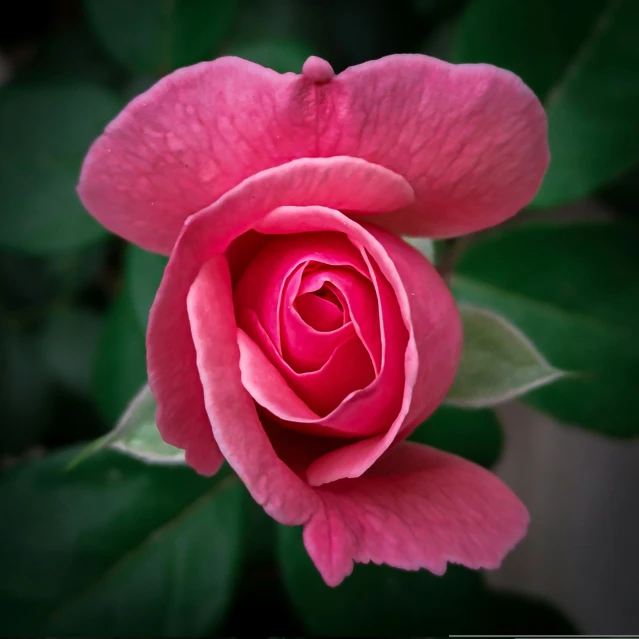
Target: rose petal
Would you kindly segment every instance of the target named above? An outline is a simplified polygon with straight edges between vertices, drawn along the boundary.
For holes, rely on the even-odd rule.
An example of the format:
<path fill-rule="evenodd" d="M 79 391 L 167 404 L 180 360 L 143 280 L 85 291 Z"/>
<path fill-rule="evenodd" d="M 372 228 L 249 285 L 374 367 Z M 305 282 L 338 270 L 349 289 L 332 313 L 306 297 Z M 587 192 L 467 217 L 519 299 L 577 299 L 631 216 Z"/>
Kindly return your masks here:
<path fill-rule="evenodd" d="M 304 324 L 312 329 L 317 333 L 333 333 L 344 325 L 344 311 L 332 302 L 311 292 L 300 294 L 295 299 L 295 304 L 296 316 L 301 319 Z M 291 350 L 295 351 L 298 349 L 294 348 Z"/>
<path fill-rule="evenodd" d="M 246 485 L 254 499 L 282 524 L 297 525 L 308 521 L 317 504 L 317 498 L 312 489 L 277 457 L 260 421 L 252 399 L 243 386 L 240 378 L 239 351 L 232 301 L 231 282 L 226 260 L 219 255 L 209 260 L 201 269 L 189 291 L 187 304 L 206 409 L 215 438 L 224 456 Z M 211 339 L 211 329 L 215 329 L 215 339 Z"/>
<path fill-rule="evenodd" d="M 320 207 L 280 207 L 261 220 L 255 228 L 260 232 L 296 233 L 313 231 L 319 228 L 326 230 L 339 229 L 348 234 L 352 241 L 365 247 L 394 291 L 409 337 L 406 351 L 397 344 L 388 345 L 388 353 L 404 353 L 402 392 L 393 385 L 401 375 L 396 371 L 370 393 L 375 402 L 401 397 L 401 403 L 387 432 L 340 448 L 318 459 L 308 468 L 307 478 L 311 485 L 319 485 L 343 478 L 360 476 L 384 453 L 402 431 L 402 437 L 417 425 L 416 418 L 424 418 L 437 407 L 452 383 L 461 352 L 461 324 L 455 303 L 447 287 L 432 265 L 411 246 L 381 229 L 362 227 L 334 211 Z M 375 409 L 361 410 L 366 404 L 366 394 L 362 392 L 344 401 L 339 410 L 341 419 L 346 414 L 357 423 L 365 413 L 367 421 L 376 419 Z M 392 327 L 385 335 L 386 340 L 397 339 L 399 330 Z M 381 310 L 389 310 L 393 305 L 384 303 Z"/>
<path fill-rule="evenodd" d="M 83 163 L 78 192 L 86 208 L 109 230 L 149 250 L 169 254 L 187 217 L 212 204 L 225 193 L 253 175 L 296 159 L 315 156 L 315 126 L 297 126 L 291 117 L 290 106 L 298 93 L 299 75 L 280 74 L 247 61 L 229 56 L 178 70 L 162 79 L 146 92 L 133 100 L 105 130 L 104 134 L 94 142 Z M 342 185 L 331 184 L 342 193 L 357 183 L 359 190 L 355 211 L 391 211 L 412 201 L 412 190 L 403 178 L 384 169 L 350 163 L 343 166 Z"/>
<path fill-rule="evenodd" d="M 382 350 L 377 292 L 373 284 L 369 281 L 352 273 L 345 269 L 333 269 L 319 269 L 306 278 L 300 289 L 301 294 L 314 289 L 322 285 L 328 285 L 342 301 L 347 310 L 355 331 L 366 348 L 373 362 L 377 374 L 381 371 Z M 292 354 L 295 349 L 292 345 L 289 349 Z"/>
<path fill-rule="evenodd" d="M 352 572 L 354 562 L 385 564 L 399 568 L 413 570 L 425 568 L 438 575 L 445 573 L 447 562 L 461 564 L 473 569 L 498 567 L 505 556 L 525 535 L 529 519 L 526 508 L 505 484 L 490 472 L 464 459 L 420 444 L 401 443 L 385 454 L 366 475 L 358 479 L 343 480 L 317 489 L 323 505 L 304 528 L 304 541 L 309 554 L 328 585 L 336 586 Z"/>
<path fill-rule="evenodd" d="M 158 404 L 156 419 L 159 431 L 166 442 L 186 450 L 188 462 L 201 473 L 208 475 L 219 461 L 219 455 L 210 434 L 211 426 L 205 410 L 200 377 L 195 361 L 195 353 L 186 306 L 187 294 L 202 264 L 213 255 L 224 253 L 235 238 L 252 229 L 253 225 L 275 207 L 294 201 L 302 205 L 320 202 L 329 206 L 357 207 L 359 202 L 369 210 L 377 204 L 366 185 L 369 181 L 377 186 L 384 183 L 392 195 L 394 180 L 364 161 L 347 158 L 324 159 L 304 159 L 263 172 L 245 181 L 211 206 L 189 219 L 170 258 L 150 313 L 147 335 L 147 364 L 150 388 Z M 348 187 L 344 182 L 344 175 L 350 176 Z M 352 184 L 360 187 L 351 189 Z"/>
<path fill-rule="evenodd" d="M 475 231 L 501 223 L 525 206 L 537 192 L 549 162 L 546 115 L 536 96 L 518 77 L 508 71 L 484 64 L 455 65 L 422 55 L 394 55 L 349 68 L 329 83 L 317 87 L 316 103 L 324 106 L 318 109 L 319 156 L 346 155 L 362 158 L 390 169 L 406 178 L 415 191 L 415 202 L 403 211 L 373 217 L 369 221 L 400 234 L 433 237 L 447 237 Z"/>
<path fill-rule="evenodd" d="M 246 313 L 244 325 L 247 329 L 244 343 L 240 342 L 242 379 L 247 389 L 259 404 L 290 427 L 305 433 L 312 433 L 324 436 L 342 436 L 359 437 L 371 435 L 384 427 L 379 419 L 355 420 L 343 418 L 341 403 L 346 394 L 366 393 L 365 389 L 370 387 L 374 372 L 369 356 L 359 339 L 354 335 L 339 346 L 320 370 L 297 374 L 282 360 L 254 313 Z M 304 409 L 298 410 L 299 400 L 303 403 Z M 291 394 L 295 395 L 298 401 L 290 401 Z M 247 340 L 251 341 L 251 349 L 245 346 Z"/>
<path fill-rule="evenodd" d="M 248 308 L 255 310 L 263 326 L 279 352 L 283 351 L 281 328 L 281 308 L 286 305 L 283 298 L 286 282 L 300 265 L 312 260 L 339 266 L 350 266 L 366 274 L 366 266 L 357 250 L 351 245 L 343 234 L 331 233 L 318 233 L 311 236 L 302 236 L 293 238 L 286 236 L 272 238 L 252 259 L 239 279 L 234 291 L 235 306 L 238 314 Z"/>
<path fill-rule="evenodd" d="M 487 65 L 453 65 L 422 55 L 396 55 L 353 67 L 327 82 L 307 68 L 307 75 L 280 74 L 236 58 L 223 58 L 173 72 L 127 106 L 92 146 L 83 165 L 78 191 L 85 206 L 105 227 L 150 250 L 169 253 L 186 218 L 206 206 L 253 174 L 304 157 L 353 156 L 378 165 L 374 180 L 369 170 L 366 181 L 344 174 L 342 191 L 360 181 L 364 190 L 358 206 L 334 208 L 356 212 L 386 212 L 405 207 L 399 214 L 381 216 L 377 223 L 399 233 L 438 237 L 470 232 L 502 222 L 527 204 L 537 191 L 549 162 L 545 113 L 533 93 L 512 73 Z M 408 206 L 413 196 L 409 182 L 415 190 L 415 204 Z M 373 202 L 372 207 L 360 205 L 365 198 Z"/>
<path fill-rule="evenodd" d="M 288 279 L 283 297 L 283 304 L 280 314 L 282 333 L 281 355 L 295 372 L 305 372 L 320 369 L 339 345 L 356 331 L 349 317 L 344 323 L 344 311 L 337 308 L 334 304 L 310 293 L 298 295 L 301 281 L 306 265 L 302 264 Z M 317 330 L 321 326 L 325 330 Z"/>

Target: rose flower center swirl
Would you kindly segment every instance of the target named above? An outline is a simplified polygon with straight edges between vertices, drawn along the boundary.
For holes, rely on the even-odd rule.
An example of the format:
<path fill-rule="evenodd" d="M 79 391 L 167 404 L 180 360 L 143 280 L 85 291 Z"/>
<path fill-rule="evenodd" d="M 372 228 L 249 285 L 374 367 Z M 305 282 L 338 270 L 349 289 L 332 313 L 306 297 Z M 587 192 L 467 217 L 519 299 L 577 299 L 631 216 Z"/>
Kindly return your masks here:
<path fill-rule="evenodd" d="M 253 379 L 248 370 L 256 370 L 254 366 L 241 367 L 247 372 L 247 388 L 257 403 L 284 427 L 310 434 L 335 437 L 359 437 L 372 435 L 386 430 L 398 411 L 398 394 L 385 393 L 382 402 L 376 396 L 374 414 L 367 421 L 350 419 L 349 406 L 378 387 L 380 377 L 392 364 L 385 360 L 386 341 L 384 335 L 390 328 L 403 338 L 403 347 L 386 356 L 401 360 L 408 336 L 390 286 L 364 248 L 355 246 L 345 234 L 334 232 L 313 232 L 281 236 L 271 236 L 237 279 L 234 295 L 237 324 L 241 332 L 240 349 L 245 362 L 259 359 L 261 375 L 269 377 L 270 383 L 266 386 L 263 379 Z M 386 301 L 383 315 L 380 294 Z"/>

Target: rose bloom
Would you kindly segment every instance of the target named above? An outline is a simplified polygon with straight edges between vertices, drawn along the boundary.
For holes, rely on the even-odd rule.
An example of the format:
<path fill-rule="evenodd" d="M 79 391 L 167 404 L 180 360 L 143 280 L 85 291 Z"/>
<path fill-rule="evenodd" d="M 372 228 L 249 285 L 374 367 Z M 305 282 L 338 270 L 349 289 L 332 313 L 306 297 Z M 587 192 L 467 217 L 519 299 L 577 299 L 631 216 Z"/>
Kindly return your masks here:
<path fill-rule="evenodd" d="M 443 574 L 449 561 L 473 568 L 495 568 L 525 533 L 529 514 L 514 494 L 490 472 L 457 456 L 405 440 L 441 403 L 453 380 L 462 347 L 461 321 L 449 289 L 429 262 L 400 235 L 446 238 L 490 227 L 510 217 L 530 201 L 540 185 L 549 160 L 545 114 L 534 94 L 512 73 L 487 65 L 453 65 L 421 55 L 395 55 L 352 67 L 336 76 L 327 61 L 309 57 L 300 74 L 282 74 L 231 56 L 175 71 L 130 103 L 92 146 L 82 168 L 78 193 L 87 209 L 108 229 L 143 248 L 171 256 L 150 314 L 147 339 L 149 385 L 158 405 L 157 426 L 165 442 L 185 450 L 186 462 L 203 475 L 213 475 L 226 459 L 259 504 L 280 524 L 304 526 L 304 544 L 327 585 L 336 586 L 352 571 L 354 562 L 373 562 Z"/>

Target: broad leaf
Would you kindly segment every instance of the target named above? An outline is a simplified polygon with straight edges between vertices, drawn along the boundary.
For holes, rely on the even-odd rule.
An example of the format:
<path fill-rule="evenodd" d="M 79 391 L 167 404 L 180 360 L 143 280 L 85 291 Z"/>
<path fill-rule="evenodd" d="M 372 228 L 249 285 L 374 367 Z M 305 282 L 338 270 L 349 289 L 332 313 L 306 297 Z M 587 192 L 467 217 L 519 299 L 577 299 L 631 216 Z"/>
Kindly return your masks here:
<path fill-rule="evenodd" d="M 92 372 L 99 337 L 102 327 L 102 317 L 95 312 L 76 307 L 59 308 L 47 317 L 47 322 L 41 335 L 41 346 L 45 365 L 58 382 L 67 389 L 83 396 L 90 395 Z"/>
<path fill-rule="evenodd" d="M 410 440 L 435 447 L 442 450 L 453 453 L 488 468 L 492 467 L 500 457 L 504 441 L 503 430 L 495 412 L 491 410 L 468 410 L 447 406 L 442 406 L 410 435 Z"/>
<path fill-rule="evenodd" d="M 146 329 L 149 313 L 164 272 L 168 259 L 164 256 L 145 251 L 134 245 L 128 245 L 126 254 L 125 271 L 128 287 L 135 313 L 142 327 Z"/>
<path fill-rule="evenodd" d="M 550 365 L 525 335 L 508 321 L 488 310 L 471 306 L 462 306 L 460 310 L 463 326 L 464 337 L 462 354 L 453 385 L 446 397 L 446 403 L 457 407 L 476 408 L 493 407 L 560 379 L 565 373 Z"/>
<path fill-rule="evenodd" d="M 104 451 L 72 471 L 64 471 L 75 450 L 68 450 L 24 465 L 5 475 L 0 482 L 0 515 L 4 524 L 0 530 L 0 561 L 2 568 L 0 611 L 3 634 L 27 636 L 207 636 L 214 633 L 231 600 L 241 555 L 243 488 L 237 479 L 224 473 L 214 479 L 200 477 L 187 467 L 148 466 L 111 451 Z"/>
<path fill-rule="evenodd" d="M 3 209 L 0 219 L 0 245 L 32 253 L 54 253 L 93 242 L 107 233 L 84 209 L 77 196 L 75 189 L 82 160 L 90 144 L 102 131 L 105 125 L 117 112 L 120 105 L 116 99 L 104 89 L 88 83 L 75 82 L 67 84 L 39 84 L 11 87 L 0 92 L 0 199 Z"/>
<path fill-rule="evenodd" d="M 100 413 L 107 423 L 115 424 L 128 405 L 132 397 L 136 394 L 146 381 L 146 354 L 144 330 L 135 314 L 131 297 L 125 287 L 111 305 L 100 337 L 93 375 L 93 393 Z"/>
<path fill-rule="evenodd" d="M 356 565 L 353 574 L 336 588 L 326 587 L 303 547 L 301 529 L 278 526 L 278 550 L 283 579 L 290 598 L 308 633 L 314 636 L 447 636 L 451 634 L 509 635 L 517 633 L 570 634 L 576 630 L 565 617 L 546 602 L 528 597 L 484 589 L 481 573 L 451 564 L 440 578 L 426 571 L 404 571 L 374 564 Z"/>
<path fill-rule="evenodd" d="M 513 2 L 498 0 L 473 0 L 460 25 L 456 60 L 466 62 L 487 62 L 513 70 L 538 93 L 547 111 L 552 161 L 543 185 L 533 204 L 544 207 L 570 202 L 584 197 L 629 169 L 639 161 L 639 117 L 639 49 L 636 45 L 636 35 L 639 28 L 639 4 L 634 0 L 585 0 L 577 4 L 552 0 L 520 0 Z"/>
<path fill-rule="evenodd" d="M 312 636 L 404 636 L 447 635 L 454 632 L 471 632 L 481 605 L 482 582 L 480 573 L 471 571 L 451 564 L 441 578 L 423 570 L 410 572 L 372 564 L 356 564 L 352 575 L 336 588 L 326 586 L 307 554 L 302 542 L 301 528 L 278 526 L 278 554 L 285 586 L 296 610 Z"/>
<path fill-rule="evenodd" d="M 157 405 L 148 385 L 145 385 L 133 399 L 116 426 L 112 431 L 91 444 L 78 455 L 71 463 L 72 467 L 85 460 L 98 451 L 109 447 L 148 463 L 170 464 L 184 463 L 184 452 L 164 442 L 159 434 L 155 420 Z"/>
<path fill-rule="evenodd" d="M 84 4 L 89 18 L 98 35 L 112 56 L 134 73 L 147 73 L 162 75 L 174 69 L 215 57 L 217 47 L 230 28 L 237 12 L 238 0 L 171 0 L 164 2 L 156 0 L 85 0 Z"/>
<path fill-rule="evenodd" d="M 0 455 L 19 454 L 37 443 L 49 424 L 53 394 L 51 377 L 42 360 L 42 354 L 32 336 L 3 320 L 0 324 Z"/>
<path fill-rule="evenodd" d="M 639 323 L 639 228 L 631 224 L 609 222 L 573 223 L 536 223 L 498 232 L 472 244 L 461 259 L 452 283 L 454 292 L 460 301 L 491 309 L 505 317 L 526 334 L 545 356 L 557 367 L 580 374 L 567 376 L 558 382 L 530 393 L 524 400 L 561 420 L 611 435 L 626 437 L 639 434 L 636 405 L 639 385 L 639 344 L 636 339 L 636 328 Z"/>

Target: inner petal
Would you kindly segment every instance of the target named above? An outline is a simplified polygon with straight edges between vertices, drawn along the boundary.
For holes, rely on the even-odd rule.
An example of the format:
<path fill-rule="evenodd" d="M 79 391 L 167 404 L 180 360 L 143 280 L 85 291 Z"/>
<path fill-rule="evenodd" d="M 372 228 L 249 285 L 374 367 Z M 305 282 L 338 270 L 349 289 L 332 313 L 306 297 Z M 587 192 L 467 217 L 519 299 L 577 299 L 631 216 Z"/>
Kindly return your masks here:
<path fill-rule="evenodd" d="M 349 318 L 344 317 L 341 321 L 341 326 L 331 331 L 321 331 L 309 324 L 300 314 L 296 306 L 296 300 L 303 294 L 315 291 L 322 287 L 321 283 L 307 291 L 301 289 L 302 280 L 308 271 L 315 272 L 315 264 L 306 262 L 298 266 L 291 274 L 283 286 L 282 302 L 279 316 L 281 340 L 280 347 L 277 351 L 284 362 L 296 372 L 301 373 L 318 370 L 326 363 L 335 350 L 355 333 L 354 327 Z"/>
<path fill-rule="evenodd" d="M 305 323 L 320 332 L 330 332 L 336 330 L 344 324 L 344 311 L 336 295 L 326 286 L 323 286 L 315 292 L 305 293 L 297 297 L 295 301 L 295 308 Z"/>
<path fill-rule="evenodd" d="M 294 279 L 293 275 L 300 267 L 313 264 L 349 266 L 367 276 L 367 268 L 360 254 L 343 234 L 334 232 L 315 232 L 292 236 L 278 236 L 271 238 L 250 261 L 239 278 L 234 288 L 234 300 L 236 311 L 240 314 L 245 309 L 250 308 L 256 312 L 263 326 L 273 341 L 278 351 L 282 354 L 282 333 L 280 308 L 292 306 L 297 295 L 300 279 L 296 280 L 297 287 L 290 286 Z"/>
<path fill-rule="evenodd" d="M 304 404 L 319 417 L 324 417 L 333 411 L 349 394 L 367 387 L 375 380 L 375 373 L 368 353 L 357 336 L 353 333 L 334 350 L 326 362 L 320 369 L 301 373 L 296 372 L 279 355 L 268 335 L 261 325 L 255 313 L 248 311 L 243 322 L 246 333 L 259 347 L 264 357 L 277 369 L 283 380 Z M 274 397 L 265 397 L 260 403 L 266 408 L 272 410 L 270 403 Z"/>

